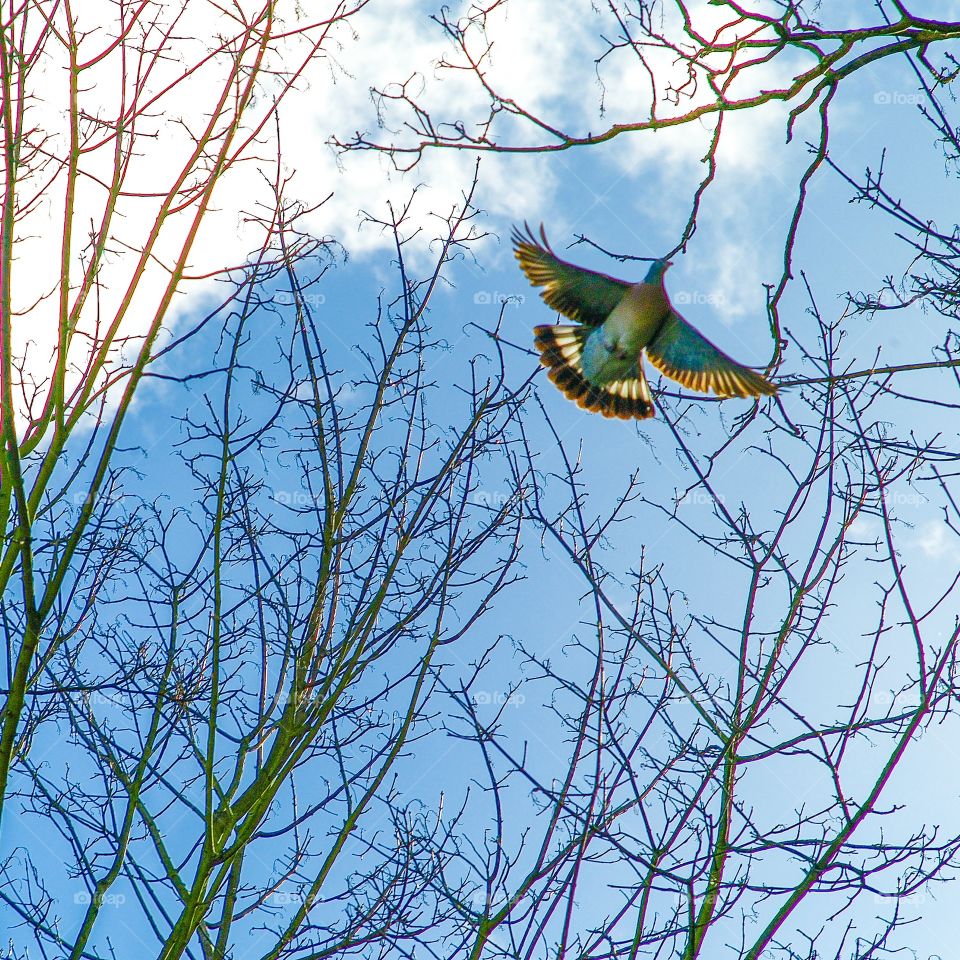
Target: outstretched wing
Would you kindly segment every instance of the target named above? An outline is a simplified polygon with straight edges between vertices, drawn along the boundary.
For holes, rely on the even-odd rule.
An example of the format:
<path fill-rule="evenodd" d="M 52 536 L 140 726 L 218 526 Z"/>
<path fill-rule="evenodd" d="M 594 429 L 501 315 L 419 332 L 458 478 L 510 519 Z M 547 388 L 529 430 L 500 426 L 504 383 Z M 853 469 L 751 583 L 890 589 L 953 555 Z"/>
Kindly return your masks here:
<path fill-rule="evenodd" d="M 541 355 L 541 362 L 548 370 L 548 376 L 567 397 L 586 410 L 598 412 L 607 417 L 617 417 L 621 419 L 645 419 L 655 415 L 652 397 L 642 366 L 642 359 L 638 357 L 634 376 L 601 385 L 594 384 L 584 376 L 582 369 L 583 346 L 591 331 L 587 327 L 564 325 L 544 325 L 535 328 L 536 345 Z"/>
<path fill-rule="evenodd" d="M 736 362 L 710 342 L 675 311 L 671 311 L 655 337 L 645 348 L 652 363 L 665 375 L 689 388 L 703 392 L 712 391 L 721 397 L 745 397 L 775 394 L 778 388 L 765 377 Z"/>
<path fill-rule="evenodd" d="M 633 284 L 596 272 L 584 269 L 559 259 L 550 248 L 542 224 L 540 230 L 541 244 L 526 223 L 527 236 L 514 227 L 512 239 L 518 263 L 532 285 L 544 287 L 541 296 L 548 305 L 571 319 L 589 326 L 596 326 L 603 323 Z"/>

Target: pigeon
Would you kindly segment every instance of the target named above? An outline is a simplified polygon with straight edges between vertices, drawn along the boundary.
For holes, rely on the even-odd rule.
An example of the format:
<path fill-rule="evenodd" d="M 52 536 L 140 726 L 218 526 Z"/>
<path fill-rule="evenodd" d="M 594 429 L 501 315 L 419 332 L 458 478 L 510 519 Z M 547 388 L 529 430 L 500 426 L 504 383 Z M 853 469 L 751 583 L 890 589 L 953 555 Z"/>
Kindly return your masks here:
<path fill-rule="evenodd" d="M 654 416 L 654 404 L 643 366 L 644 352 L 659 371 L 688 388 L 703 392 L 712 391 L 720 397 L 756 397 L 776 394 L 777 386 L 764 376 L 734 361 L 689 324 L 672 306 L 664 287 L 664 276 L 672 261 L 661 259 L 653 261 L 643 282 L 633 283 L 571 264 L 556 257 L 541 225 L 539 242 L 528 225 L 525 234 L 515 227 L 512 238 L 518 263 L 532 285 L 544 288 L 540 295 L 547 304 L 576 323 L 535 326 L 535 343 L 549 377 L 567 397 L 586 410 L 621 419 L 644 419 Z"/>

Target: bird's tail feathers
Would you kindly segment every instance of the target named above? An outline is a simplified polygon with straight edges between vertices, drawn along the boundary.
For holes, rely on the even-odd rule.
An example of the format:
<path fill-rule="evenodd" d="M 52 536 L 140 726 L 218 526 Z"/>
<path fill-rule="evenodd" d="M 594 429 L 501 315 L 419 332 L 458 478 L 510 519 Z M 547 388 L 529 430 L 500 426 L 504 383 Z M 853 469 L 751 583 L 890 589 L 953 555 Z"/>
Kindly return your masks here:
<path fill-rule="evenodd" d="M 547 368 L 549 377 L 567 397 L 586 410 L 598 412 L 604 416 L 625 419 L 645 419 L 654 416 L 653 400 L 639 358 L 635 376 L 601 385 L 594 384 L 584 376 L 582 366 L 582 353 L 587 338 L 592 332 L 591 328 L 580 325 L 542 325 L 535 327 L 535 343 L 540 353 L 540 363 Z"/>

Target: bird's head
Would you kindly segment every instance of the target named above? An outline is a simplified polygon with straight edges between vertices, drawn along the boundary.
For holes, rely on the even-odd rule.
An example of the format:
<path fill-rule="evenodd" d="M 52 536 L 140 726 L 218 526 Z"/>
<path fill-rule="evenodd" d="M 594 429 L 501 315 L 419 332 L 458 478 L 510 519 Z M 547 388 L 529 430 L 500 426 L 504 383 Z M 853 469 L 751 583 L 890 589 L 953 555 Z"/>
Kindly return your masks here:
<path fill-rule="evenodd" d="M 661 259 L 652 261 L 645 280 L 646 283 L 657 283 L 661 282 L 664 274 L 668 268 L 672 265 L 672 261 Z"/>

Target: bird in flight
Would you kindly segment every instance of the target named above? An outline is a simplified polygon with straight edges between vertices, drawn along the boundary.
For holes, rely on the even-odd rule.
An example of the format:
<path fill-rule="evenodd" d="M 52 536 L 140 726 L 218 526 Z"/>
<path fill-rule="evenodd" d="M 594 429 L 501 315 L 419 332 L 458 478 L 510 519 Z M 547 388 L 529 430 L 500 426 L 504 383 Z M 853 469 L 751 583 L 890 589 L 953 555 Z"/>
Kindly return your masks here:
<path fill-rule="evenodd" d="M 552 251 L 541 224 L 539 242 L 527 224 L 525 235 L 515 227 L 512 237 L 516 259 L 532 286 L 544 287 L 540 295 L 547 305 L 576 322 L 571 325 L 541 325 L 534 328 L 536 346 L 549 377 L 564 394 L 584 409 L 623 419 L 644 419 L 654 416 L 653 398 L 643 368 L 643 352 L 660 372 L 690 389 L 714 393 L 721 397 L 753 397 L 776 394 L 777 388 L 769 379 L 738 363 L 716 347 L 673 309 L 662 282 L 671 261 L 654 260 L 643 282 L 633 283 L 579 267 L 558 258 Z"/>

